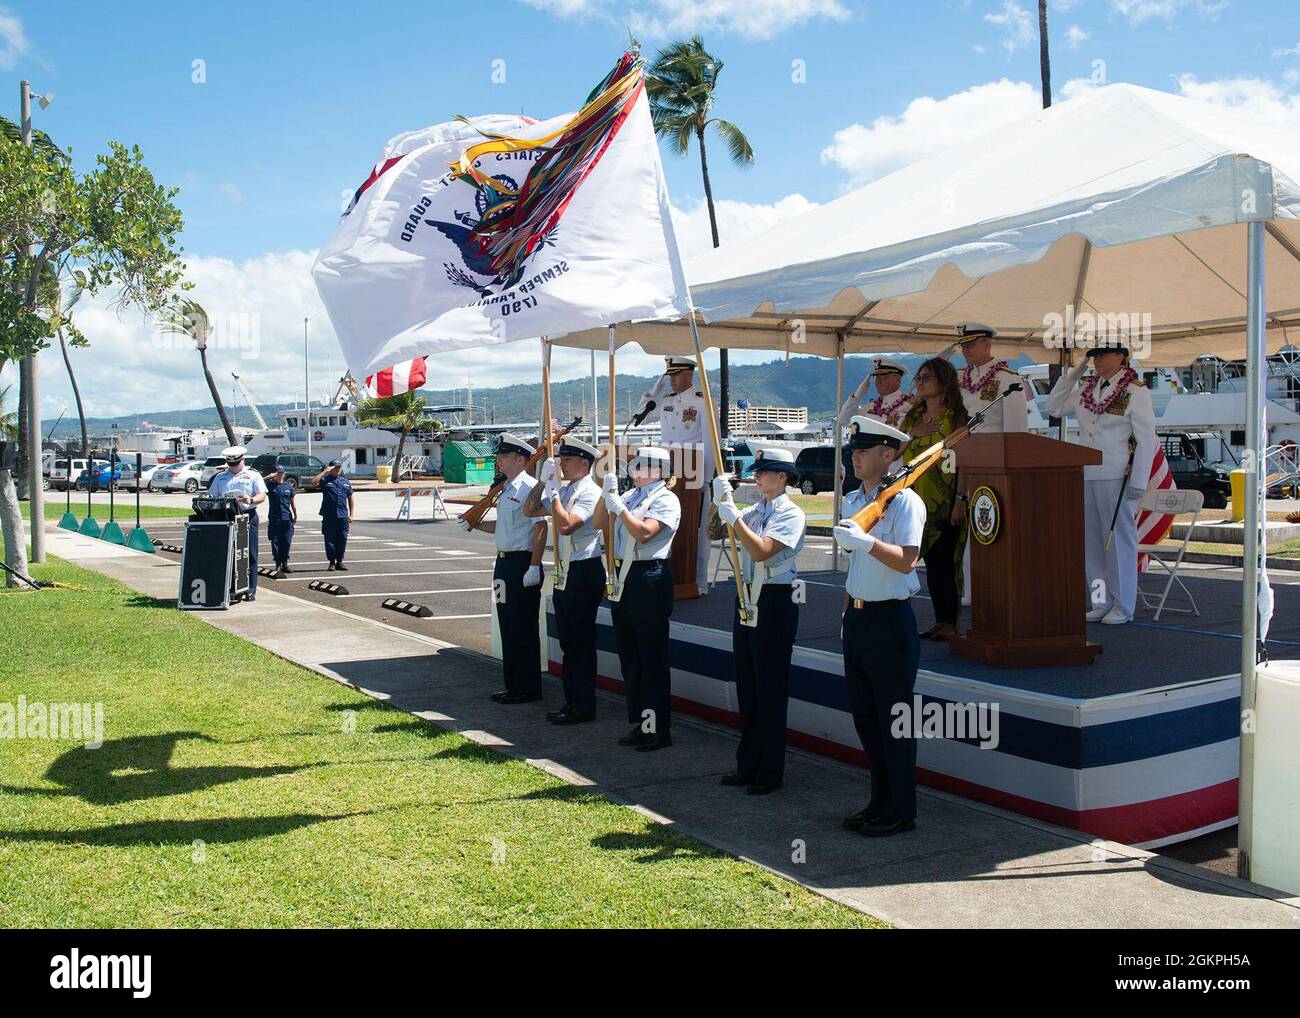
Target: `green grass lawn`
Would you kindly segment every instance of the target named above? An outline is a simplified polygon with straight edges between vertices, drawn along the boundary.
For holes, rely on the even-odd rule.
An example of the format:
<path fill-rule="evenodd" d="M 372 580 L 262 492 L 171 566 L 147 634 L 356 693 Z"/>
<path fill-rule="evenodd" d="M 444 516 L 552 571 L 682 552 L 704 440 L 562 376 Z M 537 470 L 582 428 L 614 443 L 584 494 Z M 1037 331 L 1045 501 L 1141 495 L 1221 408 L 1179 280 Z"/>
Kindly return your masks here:
<path fill-rule="evenodd" d="M 53 559 L 33 575 L 91 589 L 0 594 L 0 703 L 102 702 L 105 744 L 94 750 L 66 740 L 0 738 L 0 927 L 247 926 L 720 926 L 871 927 L 879 923 L 641 817 L 632 811 L 367 698 L 87 570 Z"/>
<path fill-rule="evenodd" d="M 193 512 L 187 502 L 183 505 L 140 505 L 140 519 L 188 517 Z M 46 520 L 58 522 L 68 508 L 65 494 L 61 492 L 46 492 L 44 512 Z M 134 525 L 135 517 L 134 495 L 119 495 L 115 506 L 114 519 L 121 525 Z M 80 520 L 86 516 L 86 494 L 73 492 L 71 511 Z M 101 503 L 98 499 L 92 506 L 92 514 L 101 525 L 109 520 L 109 508 L 106 498 Z M 22 517 L 30 520 L 30 504 L 23 500 L 20 504 Z"/>

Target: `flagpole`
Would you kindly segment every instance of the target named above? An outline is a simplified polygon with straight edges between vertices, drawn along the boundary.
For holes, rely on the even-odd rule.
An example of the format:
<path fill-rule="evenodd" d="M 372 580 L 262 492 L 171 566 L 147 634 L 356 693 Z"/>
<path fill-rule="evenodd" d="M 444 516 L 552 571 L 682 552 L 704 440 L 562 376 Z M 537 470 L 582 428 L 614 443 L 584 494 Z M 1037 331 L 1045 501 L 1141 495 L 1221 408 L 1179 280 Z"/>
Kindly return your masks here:
<path fill-rule="evenodd" d="M 540 434 L 544 435 L 546 458 L 551 459 L 554 455 L 551 424 L 552 414 L 550 384 L 550 367 L 551 345 L 544 335 L 541 339 L 542 363 L 543 415 L 542 430 Z M 562 582 L 560 552 L 558 539 L 560 534 L 557 510 L 558 497 L 552 500 L 550 514 L 552 526 L 552 537 L 554 553 L 554 570 L 557 578 Z"/>
<path fill-rule="evenodd" d="M 615 378 L 616 374 L 615 353 L 616 324 L 610 324 L 608 328 L 608 393 L 607 416 L 608 431 L 607 438 L 607 470 L 612 471 L 617 479 L 615 435 L 616 425 Z M 604 543 L 607 575 L 607 587 L 612 587 L 615 577 L 614 519 L 612 514 L 607 514 Z M 593 438 L 597 419 L 593 418 Z"/>
<path fill-rule="evenodd" d="M 697 363 L 702 383 L 702 392 L 708 424 L 708 431 L 714 458 L 715 469 L 720 472 L 724 462 L 722 454 L 718 420 L 715 411 L 705 365 L 702 346 L 695 317 L 695 311 L 692 304 L 688 320 L 695 349 Z M 724 522 L 727 535 L 733 573 L 742 618 L 747 618 L 753 608 L 747 602 L 740 568 L 737 542 L 733 525 Z M 712 479 L 708 478 L 705 483 L 711 483 Z M 701 579 L 697 577 L 697 585 Z"/>

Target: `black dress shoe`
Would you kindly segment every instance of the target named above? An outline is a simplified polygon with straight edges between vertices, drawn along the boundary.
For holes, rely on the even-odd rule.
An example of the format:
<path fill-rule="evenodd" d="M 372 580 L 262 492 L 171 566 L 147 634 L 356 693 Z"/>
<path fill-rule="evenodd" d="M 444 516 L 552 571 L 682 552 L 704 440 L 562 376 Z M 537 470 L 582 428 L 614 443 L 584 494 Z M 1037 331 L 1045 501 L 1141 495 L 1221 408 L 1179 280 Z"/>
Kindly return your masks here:
<path fill-rule="evenodd" d="M 347 571 L 347 567 L 340 561 L 336 564 L 335 569 L 339 571 Z"/>
<path fill-rule="evenodd" d="M 782 782 L 778 781 L 769 783 L 765 782 L 755 782 L 749 785 L 745 792 L 749 795 L 765 795 L 776 791 L 782 787 Z"/>
<path fill-rule="evenodd" d="M 748 775 L 743 774 L 738 771 L 725 773 L 720 779 L 720 784 L 727 786 L 744 786 L 753 783 L 753 777 Z"/>
<path fill-rule="evenodd" d="M 877 819 L 877 820 L 864 824 L 858 833 L 867 837 L 885 837 L 914 830 L 916 823 L 912 820 L 889 820 Z"/>
<path fill-rule="evenodd" d="M 672 746 L 671 736 L 667 734 L 662 735 L 646 736 L 642 742 L 636 747 L 638 752 L 649 752 Z"/>
<path fill-rule="evenodd" d="M 639 746 L 647 737 L 641 730 L 639 726 L 635 726 L 626 734 L 617 740 L 617 744 L 621 746 Z"/>
<path fill-rule="evenodd" d="M 326 571 L 333 571 L 336 567 L 334 562 L 330 561 Z"/>
<path fill-rule="evenodd" d="M 511 693 L 508 689 L 504 689 L 492 693 L 490 698 L 494 701 L 500 702 L 500 701 Z"/>
<path fill-rule="evenodd" d="M 281 564 L 280 569 L 281 573 L 288 574 L 292 572 L 292 571 L 287 562 Z"/>
<path fill-rule="evenodd" d="M 545 716 L 547 721 L 554 721 L 572 710 L 571 705 L 566 703 L 562 708 L 556 710 L 548 711 Z"/>
<path fill-rule="evenodd" d="M 572 725 L 589 722 L 594 722 L 596 716 L 594 708 L 593 710 L 583 711 L 575 710 L 561 714 L 552 720 L 555 725 L 562 726 Z"/>
<path fill-rule="evenodd" d="M 496 701 L 502 704 L 518 704 L 534 702 L 542 700 L 542 694 L 539 692 L 530 694 L 526 693 L 507 693 Z"/>
<path fill-rule="evenodd" d="M 844 830 L 859 832 L 865 825 L 877 822 L 879 818 L 878 814 L 873 807 L 869 806 L 860 811 L 843 818 L 841 825 Z"/>

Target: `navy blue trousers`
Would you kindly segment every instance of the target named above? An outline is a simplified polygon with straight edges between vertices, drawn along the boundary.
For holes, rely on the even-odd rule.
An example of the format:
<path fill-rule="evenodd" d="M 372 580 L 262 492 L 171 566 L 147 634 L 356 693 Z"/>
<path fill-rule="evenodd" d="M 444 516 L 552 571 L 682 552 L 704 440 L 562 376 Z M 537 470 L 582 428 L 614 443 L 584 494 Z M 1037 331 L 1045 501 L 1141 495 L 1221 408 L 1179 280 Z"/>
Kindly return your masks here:
<path fill-rule="evenodd" d="M 337 563 L 342 561 L 345 555 L 350 524 L 347 520 L 333 517 L 324 517 L 322 521 L 322 532 L 328 561 Z"/>
<path fill-rule="evenodd" d="M 523 578 L 530 565 L 532 553 L 528 551 L 498 553 L 494 569 L 494 595 L 501 645 L 505 688 L 512 693 L 531 696 L 539 694 L 541 689 L 540 601 L 542 585 L 527 587 L 523 585 Z"/>
<path fill-rule="evenodd" d="M 595 710 L 596 702 L 596 676 L 597 672 L 596 619 L 598 609 L 605 592 L 606 574 L 602 559 L 598 556 L 569 563 L 565 589 L 553 592 L 558 637 L 562 652 L 562 679 L 566 704 L 579 711 Z"/>
<path fill-rule="evenodd" d="M 649 734 L 668 735 L 671 727 L 671 683 L 669 657 L 669 622 L 673 606 L 673 580 L 666 559 L 632 562 L 624 587 L 622 598 L 611 606 L 621 670 L 625 688 L 628 721 L 630 725 L 642 726 L 647 722 L 643 712 L 652 711 Z"/>
<path fill-rule="evenodd" d="M 776 784 L 783 780 L 790 665 L 798 624 L 798 605 L 793 601 L 791 584 L 764 585 L 758 601 L 758 623 L 756 627 L 744 626 L 739 620 L 739 603 L 733 621 L 733 653 L 741 735 L 737 751 L 737 771 L 759 783 Z"/>
<path fill-rule="evenodd" d="M 919 639 L 915 618 L 909 600 L 866 603 L 862 608 L 849 607 L 844 617 L 843 648 L 844 668 L 848 697 L 856 729 L 871 770 L 871 799 L 868 808 L 887 821 L 916 819 L 916 741 L 910 727 L 901 737 L 891 733 L 894 705 L 906 703 L 911 718 L 913 693 L 919 661 Z"/>
<path fill-rule="evenodd" d="M 274 562 L 278 565 L 288 563 L 295 525 L 291 518 L 290 520 L 268 520 L 268 538 L 271 548 Z"/>

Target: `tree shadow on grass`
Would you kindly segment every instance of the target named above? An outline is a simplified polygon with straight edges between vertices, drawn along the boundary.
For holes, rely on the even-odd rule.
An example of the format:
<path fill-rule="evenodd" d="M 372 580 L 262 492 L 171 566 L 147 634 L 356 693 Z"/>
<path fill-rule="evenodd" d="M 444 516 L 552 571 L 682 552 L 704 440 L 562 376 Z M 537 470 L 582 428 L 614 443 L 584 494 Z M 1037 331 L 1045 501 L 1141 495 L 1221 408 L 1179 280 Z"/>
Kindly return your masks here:
<path fill-rule="evenodd" d="M 367 815 L 370 811 L 332 814 L 297 814 L 236 818 L 129 822 L 81 830 L 0 830 L 0 841 L 72 844 L 105 847 L 122 847 L 176 844 L 190 845 L 199 840 L 208 844 L 233 843 L 274 836 L 323 822 Z"/>
<path fill-rule="evenodd" d="M 597 848 L 629 855 L 633 862 L 643 864 L 682 859 L 725 859 L 727 854 L 687 838 L 666 825 L 656 823 L 639 832 L 611 832 L 592 839 L 592 845 Z"/>
<path fill-rule="evenodd" d="M 157 598 L 142 593 L 134 592 L 122 600 L 125 607 L 163 609 L 176 610 L 178 602 L 176 598 Z"/>

